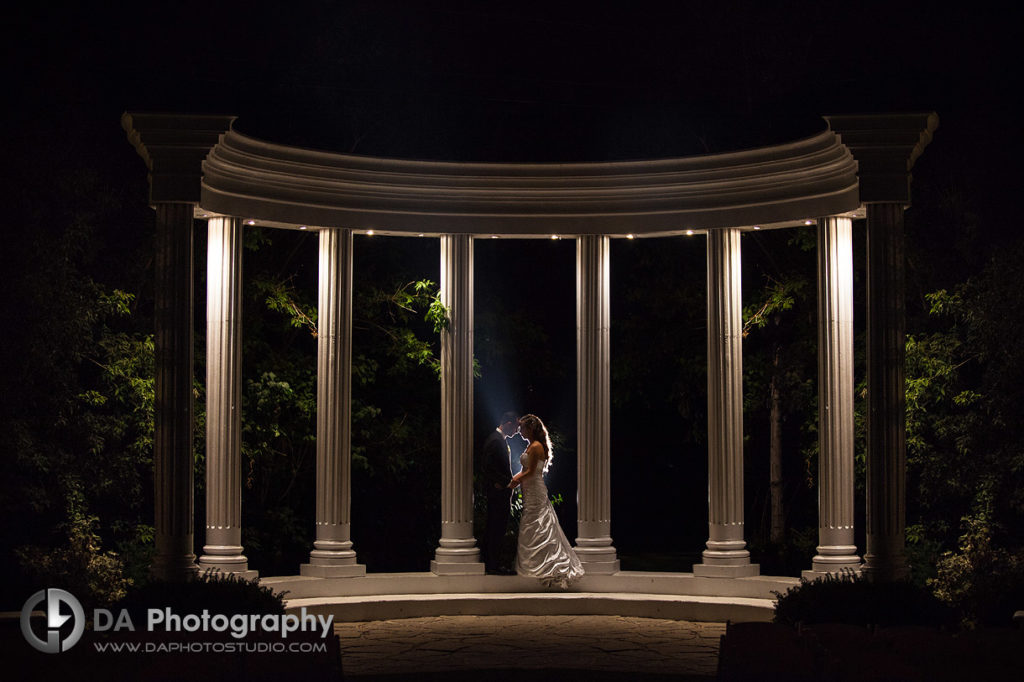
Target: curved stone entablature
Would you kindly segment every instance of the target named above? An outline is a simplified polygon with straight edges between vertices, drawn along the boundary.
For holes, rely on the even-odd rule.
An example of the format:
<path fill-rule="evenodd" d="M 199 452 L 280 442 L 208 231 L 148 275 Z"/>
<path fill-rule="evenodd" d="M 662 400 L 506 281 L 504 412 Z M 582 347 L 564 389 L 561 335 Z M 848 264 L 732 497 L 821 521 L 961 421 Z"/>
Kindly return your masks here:
<path fill-rule="evenodd" d="M 265 142 L 228 130 L 204 161 L 200 208 L 204 211 L 232 215 L 283 227 L 341 227 L 392 233 L 462 233 L 522 236 L 557 234 L 655 235 L 725 227 L 794 224 L 821 216 L 842 214 L 859 208 L 857 161 L 831 130 L 791 143 L 729 153 L 657 160 L 597 163 L 463 163 L 392 159 L 323 152 Z"/>

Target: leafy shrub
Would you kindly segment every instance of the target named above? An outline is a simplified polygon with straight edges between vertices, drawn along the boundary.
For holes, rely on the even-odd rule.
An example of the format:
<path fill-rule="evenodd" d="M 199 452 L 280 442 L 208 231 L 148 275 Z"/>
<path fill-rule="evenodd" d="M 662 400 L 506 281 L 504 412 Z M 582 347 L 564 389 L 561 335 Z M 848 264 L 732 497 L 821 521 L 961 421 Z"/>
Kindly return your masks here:
<path fill-rule="evenodd" d="M 84 511 L 84 493 L 72 482 L 67 485 L 67 519 L 59 525 L 65 531 L 66 543 L 55 547 L 25 546 L 15 549 L 15 554 L 27 576 L 39 586 L 65 588 L 88 606 L 108 603 L 123 598 L 132 581 L 125 576 L 124 562 L 116 553 L 101 551 L 102 542 L 97 532 L 99 518 Z"/>
<path fill-rule="evenodd" d="M 991 527 L 985 514 L 965 519 L 965 531 L 960 540 L 959 552 L 944 552 L 938 563 L 937 576 L 928 582 L 940 599 L 957 610 L 960 615 L 962 626 L 969 629 L 981 625 L 1010 625 L 1015 611 L 1024 607 L 1024 551 L 1011 552 L 1005 549 L 993 547 Z"/>
<path fill-rule="evenodd" d="M 777 601 L 774 622 L 794 626 L 798 623 L 811 624 L 830 622 L 857 625 L 899 626 L 912 625 L 951 626 L 954 622 L 954 613 L 925 588 L 914 585 L 908 581 L 886 582 L 874 582 L 850 571 L 838 576 L 830 575 L 814 581 L 804 581 L 788 590 L 783 594 L 776 592 Z"/>
<path fill-rule="evenodd" d="M 208 570 L 194 581 L 154 581 L 130 591 L 128 595 L 116 605 L 117 609 L 127 609 L 134 620 L 145 620 L 146 610 L 154 608 L 158 609 L 170 607 L 177 614 L 201 614 L 205 608 L 210 614 L 242 614 L 259 615 L 284 613 L 284 592 L 276 593 L 269 587 L 261 586 L 257 578 L 248 580 L 233 574 L 226 574 Z"/>

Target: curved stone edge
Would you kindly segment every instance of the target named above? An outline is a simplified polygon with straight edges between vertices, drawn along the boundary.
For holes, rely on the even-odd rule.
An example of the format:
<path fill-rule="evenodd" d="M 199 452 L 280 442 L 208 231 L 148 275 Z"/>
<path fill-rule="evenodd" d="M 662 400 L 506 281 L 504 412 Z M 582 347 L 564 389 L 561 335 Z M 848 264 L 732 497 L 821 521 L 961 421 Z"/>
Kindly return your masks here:
<path fill-rule="evenodd" d="M 417 161 L 327 153 L 258 141 L 231 130 L 224 134 L 203 163 L 202 210 L 276 223 L 280 226 L 343 227 L 401 232 L 498 233 L 514 235 L 635 233 L 645 234 L 796 221 L 855 210 L 859 205 L 857 163 L 836 134 L 829 130 L 792 143 L 723 154 L 643 161 L 564 164 L 490 164 Z"/>
<path fill-rule="evenodd" d="M 774 600 L 736 597 L 679 596 L 650 594 L 620 594 L 576 592 L 559 594 L 486 593 L 451 594 L 417 594 L 306 598 L 287 600 L 285 609 L 290 613 L 299 613 L 303 608 L 307 614 L 333 615 L 335 622 L 348 622 L 456 615 L 609 615 L 709 622 L 744 621 L 770 622 L 774 615 Z"/>

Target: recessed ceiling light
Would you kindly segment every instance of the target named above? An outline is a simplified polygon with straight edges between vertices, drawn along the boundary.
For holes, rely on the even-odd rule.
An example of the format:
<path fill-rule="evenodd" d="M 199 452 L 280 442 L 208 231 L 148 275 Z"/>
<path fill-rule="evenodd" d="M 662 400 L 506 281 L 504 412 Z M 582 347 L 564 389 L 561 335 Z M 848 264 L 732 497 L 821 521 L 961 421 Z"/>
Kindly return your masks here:
<path fill-rule="evenodd" d="M 628 234 L 626 238 L 631 240 L 635 238 L 634 234 Z"/>
<path fill-rule="evenodd" d="M 367 230 L 366 233 L 369 236 L 373 236 L 374 234 L 374 230 Z"/>
<path fill-rule="evenodd" d="M 691 236 L 694 234 L 694 230 L 690 229 L 692 230 L 686 230 L 686 235 Z"/>

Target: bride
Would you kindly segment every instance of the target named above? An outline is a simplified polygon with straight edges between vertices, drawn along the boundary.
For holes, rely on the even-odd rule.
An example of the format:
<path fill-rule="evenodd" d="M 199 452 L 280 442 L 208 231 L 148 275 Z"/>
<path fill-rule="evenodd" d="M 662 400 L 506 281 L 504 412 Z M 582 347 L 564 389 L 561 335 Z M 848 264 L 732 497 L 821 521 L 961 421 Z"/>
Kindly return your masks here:
<path fill-rule="evenodd" d="M 514 476 L 509 485 L 510 489 L 522 484 L 523 507 L 519 530 L 516 569 L 518 575 L 539 578 L 545 586 L 567 588 L 584 574 L 581 564 L 560 526 L 549 498 L 543 475 L 547 471 L 552 459 L 551 444 L 546 427 L 536 415 L 528 414 L 519 419 L 520 434 L 529 441 L 529 445 L 520 457 L 522 471 Z"/>

